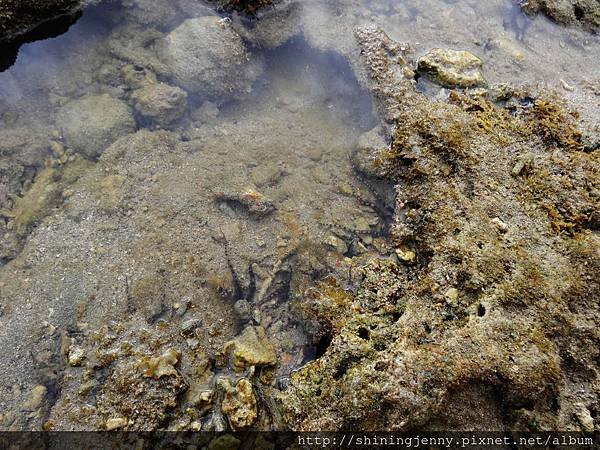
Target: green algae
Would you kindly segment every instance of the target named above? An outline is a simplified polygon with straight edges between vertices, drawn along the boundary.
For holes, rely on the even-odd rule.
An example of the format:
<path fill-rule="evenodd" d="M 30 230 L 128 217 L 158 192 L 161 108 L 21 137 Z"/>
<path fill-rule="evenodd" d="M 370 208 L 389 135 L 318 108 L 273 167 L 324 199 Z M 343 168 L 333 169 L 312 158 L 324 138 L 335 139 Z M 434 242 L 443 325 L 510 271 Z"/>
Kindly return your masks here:
<path fill-rule="evenodd" d="M 76 158 L 62 166 L 44 168 L 36 177 L 33 184 L 23 197 L 16 197 L 14 207 L 10 210 L 0 210 L 0 215 L 12 219 L 14 228 L 17 234 L 22 237 L 27 235 L 36 224 L 51 213 L 52 209 L 58 206 L 65 197 L 65 190 L 94 164 L 80 157 Z"/>

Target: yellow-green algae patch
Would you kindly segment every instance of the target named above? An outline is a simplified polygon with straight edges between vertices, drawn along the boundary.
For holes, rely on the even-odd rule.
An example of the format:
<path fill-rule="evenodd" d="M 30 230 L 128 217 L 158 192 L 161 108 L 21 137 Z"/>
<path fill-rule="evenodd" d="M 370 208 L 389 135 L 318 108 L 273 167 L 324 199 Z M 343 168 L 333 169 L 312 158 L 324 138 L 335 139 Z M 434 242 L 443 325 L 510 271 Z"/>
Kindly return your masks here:
<path fill-rule="evenodd" d="M 12 225 L 19 236 L 25 236 L 31 229 L 35 225 L 50 213 L 52 209 L 59 205 L 64 195 L 64 190 L 73 183 L 87 170 L 93 165 L 90 161 L 77 157 L 63 166 L 44 168 L 37 176 L 31 187 L 23 197 L 17 197 L 13 208 L 9 210 L 4 209 L 0 210 L 0 215 L 12 219 Z"/>

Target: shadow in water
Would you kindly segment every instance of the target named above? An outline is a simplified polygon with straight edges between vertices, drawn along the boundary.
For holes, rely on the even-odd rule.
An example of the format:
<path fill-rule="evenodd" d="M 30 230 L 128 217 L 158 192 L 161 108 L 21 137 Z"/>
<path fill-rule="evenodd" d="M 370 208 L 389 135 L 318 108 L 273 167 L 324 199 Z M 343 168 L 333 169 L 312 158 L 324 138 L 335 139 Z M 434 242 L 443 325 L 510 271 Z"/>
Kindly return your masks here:
<path fill-rule="evenodd" d="M 67 32 L 71 26 L 78 21 L 82 14 L 80 11 L 76 13 L 64 15 L 52 20 L 43 23 L 32 30 L 22 35 L 18 36 L 10 42 L 4 43 L 0 47 L 0 72 L 6 71 L 16 62 L 19 50 L 22 45 L 33 42 L 57 37 Z"/>

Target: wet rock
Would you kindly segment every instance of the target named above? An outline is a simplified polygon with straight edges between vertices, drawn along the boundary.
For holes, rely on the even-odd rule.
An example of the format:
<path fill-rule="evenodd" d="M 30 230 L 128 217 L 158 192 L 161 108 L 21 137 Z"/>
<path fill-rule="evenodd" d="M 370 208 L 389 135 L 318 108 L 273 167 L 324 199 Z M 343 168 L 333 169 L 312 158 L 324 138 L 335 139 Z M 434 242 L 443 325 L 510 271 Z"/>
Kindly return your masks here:
<path fill-rule="evenodd" d="M 455 87 L 466 88 L 484 86 L 486 82 L 481 72 L 481 68 L 483 64 L 481 59 L 469 52 L 438 48 L 432 50 L 417 61 L 417 68 L 419 73 L 427 76 L 436 82 L 446 87 L 455 88 Z"/>
<path fill-rule="evenodd" d="M 226 414 L 233 429 L 237 430 L 249 427 L 256 421 L 258 413 L 256 399 L 253 390 L 252 385 L 248 379 L 242 377 L 234 387 L 228 379 L 221 380 L 220 387 L 224 392 L 223 400 L 221 406 L 222 412 Z"/>
<path fill-rule="evenodd" d="M 343 255 L 348 252 L 348 247 L 346 243 L 341 239 L 333 235 L 329 235 L 324 241 L 326 245 L 338 253 L 338 254 Z"/>
<path fill-rule="evenodd" d="M 239 369 L 254 366 L 258 367 L 272 365 L 276 363 L 277 358 L 274 347 L 268 340 L 265 331 L 262 327 L 247 326 L 244 330 L 241 335 L 225 344 L 224 349 L 224 353 L 231 353 L 233 366 Z"/>
<path fill-rule="evenodd" d="M 170 125 L 182 116 L 187 106 L 187 93 L 180 88 L 163 83 L 150 83 L 145 86 L 133 92 L 131 96 L 131 100 L 135 108 L 142 116 L 153 121 L 159 125 L 166 127 Z"/>
<path fill-rule="evenodd" d="M 240 319 L 244 321 L 248 321 L 252 319 L 253 308 L 249 301 L 243 299 L 239 299 L 234 305 L 234 309 L 236 313 L 240 318 Z"/>
<path fill-rule="evenodd" d="M 194 318 L 192 319 L 187 320 L 181 325 L 181 329 L 182 333 L 186 334 L 190 334 L 191 333 L 196 329 L 202 326 L 202 322 L 199 318 Z"/>
<path fill-rule="evenodd" d="M 255 13 L 259 9 L 273 4 L 273 0 L 213 0 L 220 4 L 222 8 L 240 11 L 248 13 Z"/>
<path fill-rule="evenodd" d="M 54 18 L 66 13 L 73 12 L 86 2 L 79 0 L 38 0 L 25 3 L 6 0 L 0 2 L 0 42 L 7 40 L 19 34 L 25 33 L 46 20 Z"/>
<path fill-rule="evenodd" d="M 154 358 L 143 358 L 138 365 L 143 372 L 144 377 L 159 379 L 165 376 L 177 376 L 178 373 L 174 366 L 179 360 L 180 354 L 181 353 L 174 349 L 169 349 L 161 356 Z"/>
<path fill-rule="evenodd" d="M 366 176 L 374 177 L 378 176 L 375 163 L 376 154 L 388 146 L 383 136 L 383 131 L 381 127 L 375 127 L 375 128 L 361 135 L 359 138 L 356 149 L 352 155 L 352 162 L 355 169 Z"/>
<path fill-rule="evenodd" d="M 111 418 L 107 420 L 105 424 L 105 428 L 107 431 L 111 431 L 122 428 L 126 427 L 128 423 L 127 419 L 122 417 L 114 417 L 116 418 Z"/>
<path fill-rule="evenodd" d="M 85 357 L 85 353 L 83 348 L 75 346 L 71 346 L 70 350 L 69 348 L 68 361 L 69 365 L 73 367 L 80 366 L 82 363 Z"/>
<path fill-rule="evenodd" d="M 523 11 L 529 14 L 534 14 L 541 12 L 560 24 L 567 25 L 578 25 L 590 31 L 596 32 L 600 30 L 600 5 L 597 0 L 530 0 L 523 2 L 519 2 Z"/>
<path fill-rule="evenodd" d="M 183 88 L 215 100 L 221 102 L 230 96 L 250 91 L 253 83 L 263 69 L 247 50 L 239 35 L 235 32 L 229 23 L 214 16 L 186 20 L 174 30 L 158 45 L 157 52 L 162 61 L 172 70 L 174 78 Z"/>
<path fill-rule="evenodd" d="M 155 74 L 147 68 L 134 66 L 135 65 L 129 64 L 120 69 L 122 78 L 127 87 L 133 90 L 140 89 L 150 84 L 157 84 L 157 78 Z"/>
<path fill-rule="evenodd" d="M 251 216 L 257 218 L 262 218 L 272 213 L 275 209 L 273 202 L 263 194 L 251 188 L 241 191 L 219 191 L 215 193 L 216 200 L 219 202 L 224 204 L 229 207 L 229 204 L 234 207 L 241 208 L 247 212 Z"/>
<path fill-rule="evenodd" d="M 279 47 L 301 32 L 302 18 L 301 20 L 302 9 L 301 5 L 296 3 L 292 3 L 271 9 L 265 12 L 253 28 L 249 29 L 241 23 L 234 23 L 235 29 L 247 40 L 257 47 L 271 49 Z"/>
<path fill-rule="evenodd" d="M 88 95 L 69 103 L 59 111 L 58 116 L 59 125 L 63 131 L 63 135 L 68 146 L 81 153 L 91 158 L 98 157 L 118 138 L 134 131 L 136 125 L 130 110 L 124 102 L 104 94 L 102 95 Z"/>
<path fill-rule="evenodd" d="M 154 430 L 164 423 L 169 411 L 177 405 L 177 398 L 184 388 L 184 383 L 179 375 L 164 376 L 159 379 L 152 377 L 144 377 L 140 372 L 138 366 L 132 362 L 118 362 L 115 367 L 110 369 L 110 374 L 104 382 L 96 397 L 96 407 L 93 412 L 99 418 L 106 420 L 113 418 L 126 420 L 126 425 L 122 421 L 114 422 L 129 431 Z M 99 428 L 102 421 L 94 428 Z M 173 358 L 169 357 L 169 361 L 173 361 Z M 88 417 L 88 421 L 94 419 Z M 91 414 L 88 409 L 87 414 Z"/>

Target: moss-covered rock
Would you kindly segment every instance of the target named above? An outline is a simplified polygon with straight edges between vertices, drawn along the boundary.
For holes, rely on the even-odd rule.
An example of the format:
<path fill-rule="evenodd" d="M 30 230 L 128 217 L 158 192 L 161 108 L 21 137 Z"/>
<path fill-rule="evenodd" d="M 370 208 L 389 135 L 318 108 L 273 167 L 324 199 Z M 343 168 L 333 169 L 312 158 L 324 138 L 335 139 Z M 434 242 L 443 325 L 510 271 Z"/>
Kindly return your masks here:
<path fill-rule="evenodd" d="M 234 387 L 229 380 L 224 380 L 220 385 L 224 392 L 221 407 L 223 413 L 226 414 L 233 429 L 237 430 L 249 427 L 256 421 L 258 415 L 257 410 L 257 402 L 253 390 L 251 382 L 245 378 L 241 378 Z"/>
<path fill-rule="evenodd" d="M 438 49 L 432 50 L 418 60 L 417 66 L 418 72 L 429 77 L 441 85 L 452 88 L 460 87 L 465 88 L 481 86 L 485 85 L 486 83 L 481 71 L 483 63 L 481 59 L 469 52 L 465 51 L 458 51 L 450 49 Z"/>
<path fill-rule="evenodd" d="M 583 152 L 576 119 L 555 97 L 533 89 L 501 89 L 467 95 L 452 91 L 446 101 L 431 100 L 416 92 L 414 82 L 390 63 L 389 40 L 379 29 L 367 28 L 356 32 L 383 115 L 394 125 L 392 146 L 382 149 L 375 161 L 378 173 L 395 181 L 397 197 L 390 242 L 403 253 L 414 252 L 413 260 L 354 260 L 354 283 L 345 288 L 333 280 L 326 280 L 298 302 L 309 322 L 321 324 L 315 335 L 323 355 L 291 375 L 290 387 L 281 394 L 281 407 L 290 426 L 297 430 L 348 429 L 391 430 L 467 428 L 496 429 L 583 429 L 574 397 L 581 398 L 585 408 L 597 408 L 599 389 L 597 363 L 600 334 L 598 330 L 600 285 L 597 280 L 600 240 L 597 235 L 599 202 L 593 194 L 600 183 L 600 163 L 597 152 Z M 458 398 L 469 398 L 473 411 L 457 407 L 451 418 L 446 412 Z M 527 163 L 515 173 L 514 166 L 526 156 Z M 473 413 L 486 423 L 472 424 Z M 494 393 L 476 387 L 489 386 Z"/>
<path fill-rule="evenodd" d="M 579 25 L 586 29 L 597 33 L 600 29 L 600 4 L 595 0 L 530 0 L 526 2 L 520 2 L 522 9 L 529 14 L 533 14 L 541 12 L 557 22 L 566 25 Z"/>
<path fill-rule="evenodd" d="M 233 366 L 239 369 L 252 366 L 258 367 L 272 365 L 276 362 L 277 357 L 273 345 L 268 341 L 263 327 L 255 327 L 249 326 L 235 339 L 227 343 L 224 347 L 224 353 L 231 353 Z"/>
<path fill-rule="evenodd" d="M 89 157 L 94 158 L 100 155 L 118 138 L 135 131 L 135 121 L 127 104 L 104 93 L 103 95 L 88 95 L 67 104 L 59 111 L 58 120 L 63 132 L 66 143 L 73 149 Z"/>

